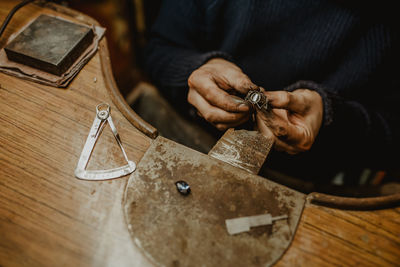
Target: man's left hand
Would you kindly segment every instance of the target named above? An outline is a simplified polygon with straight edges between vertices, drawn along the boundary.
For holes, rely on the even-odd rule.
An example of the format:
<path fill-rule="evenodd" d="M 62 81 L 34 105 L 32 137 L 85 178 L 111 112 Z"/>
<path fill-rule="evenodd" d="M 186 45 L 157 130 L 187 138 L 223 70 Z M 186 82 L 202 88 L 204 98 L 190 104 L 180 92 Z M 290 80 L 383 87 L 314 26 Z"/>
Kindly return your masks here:
<path fill-rule="evenodd" d="M 309 150 L 314 142 L 322 123 L 323 111 L 323 105 L 321 96 L 316 91 L 305 89 L 298 89 L 292 92 L 282 91 L 274 91 L 264 92 L 269 101 L 268 103 L 273 109 L 265 113 L 257 111 L 257 127 L 261 133 L 266 133 L 270 129 L 275 136 L 275 148 L 280 151 L 285 151 L 290 154 L 295 154 Z"/>

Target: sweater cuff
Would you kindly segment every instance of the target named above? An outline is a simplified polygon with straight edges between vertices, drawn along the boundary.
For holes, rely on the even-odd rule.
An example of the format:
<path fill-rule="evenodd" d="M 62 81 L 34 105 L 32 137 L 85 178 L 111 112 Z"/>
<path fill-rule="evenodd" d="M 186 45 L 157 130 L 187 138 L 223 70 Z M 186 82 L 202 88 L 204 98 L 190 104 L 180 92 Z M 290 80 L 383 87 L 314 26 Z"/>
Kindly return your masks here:
<path fill-rule="evenodd" d="M 323 118 L 323 125 L 327 126 L 331 124 L 333 120 L 333 99 L 335 98 L 335 94 L 334 94 L 329 90 L 325 87 L 312 81 L 305 81 L 301 80 L 283 89 L 291 92 L 298 89 L 308 89 L 313 90 L 320 94 L 321 97 L 323 102 L 323 109 L 324 113 Z"/>
<path fill-rule="evenodd" d="M 220 51 L 211 51 L 204 53 L 187 53 L 178 59 L 170 66 L 170 70 L 168 73 L 169 77 L 164 77 L 165 85 L 173 87 L 187 87 L 187 81 L 192 72 L 200 67 L 204 64 L 211 59 L 216 58 L 222 58 L 232 62 L 232 57 L 228 54 L 224 52 Z"/>
<path fill-rule="evenodd" d="M 220 51 L 212 51 L 202 54 L 199 58 L 198 64 L 199 62 L 199 64 L 197 68 L 204 64 L 208 61 L 214 58 L 222 58 L 224 59 L 232 62 L 233 60 L 233 58 L 228 54 L 224 52 Z"/>

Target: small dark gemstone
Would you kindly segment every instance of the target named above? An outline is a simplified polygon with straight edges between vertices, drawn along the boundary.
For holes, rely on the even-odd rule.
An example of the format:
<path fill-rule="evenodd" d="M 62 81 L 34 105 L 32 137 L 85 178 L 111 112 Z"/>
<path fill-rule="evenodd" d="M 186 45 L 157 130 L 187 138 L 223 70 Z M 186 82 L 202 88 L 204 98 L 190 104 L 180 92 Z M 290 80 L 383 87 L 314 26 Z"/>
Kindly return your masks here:
<path fill-rule="evenodd" d="M 177 189 L 179 193 L 183 195 L 187 195 L 190 194 L 191 190 L 189 184 L 184 181 L 177 181 L 175 184 Z"/>

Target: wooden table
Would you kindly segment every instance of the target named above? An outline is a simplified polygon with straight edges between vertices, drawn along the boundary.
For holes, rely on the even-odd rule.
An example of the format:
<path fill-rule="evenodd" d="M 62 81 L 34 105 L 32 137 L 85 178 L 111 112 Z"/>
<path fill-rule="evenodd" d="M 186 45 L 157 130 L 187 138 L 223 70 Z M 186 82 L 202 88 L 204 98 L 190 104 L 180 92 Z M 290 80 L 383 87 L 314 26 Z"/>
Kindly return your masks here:
<path fill-rule="evenodd" d="M 111 104 L 113 120 L 121 136 L 128 158 L 138 162 L 151 143 L 151 139 L 140 132 L 125 118 L 112 102 L 109 92 L 114 83 L 107 73 L 109 66 L 106 43 L 103 38 L 99 51 L 66 89 L 54 88 L 0 74 L 0 266 L 150 266 L 149 262 L 132 243 L 123 216 L 121 201 L 128 177 L 102 182 L 91 182 L 79 180 L 74 177 L 74 170 L 95 114 L 95 106 L 103 101 Z M 400 208 L 372 211 L 345 211 L 307 204 L 293 242 L 277 265 L 282 266 L 327 265 L 400 266 Z M 105 128 L 88 168 L 98 169 L 118 166 L 123 163 L 123 158 L 110 130 Z M 11 34 L 40 13 L 56 14 L 55 11 L 30 4 L 19 11 L 12 20 L 0 41 L 0 47 L 4 46 L 6 40 Z M 3 0 L 0 4 L 0 21 L 4 19 L 8 12 L 19 1 Z M 72 12 L 72 16 L 85 17 Z"/>

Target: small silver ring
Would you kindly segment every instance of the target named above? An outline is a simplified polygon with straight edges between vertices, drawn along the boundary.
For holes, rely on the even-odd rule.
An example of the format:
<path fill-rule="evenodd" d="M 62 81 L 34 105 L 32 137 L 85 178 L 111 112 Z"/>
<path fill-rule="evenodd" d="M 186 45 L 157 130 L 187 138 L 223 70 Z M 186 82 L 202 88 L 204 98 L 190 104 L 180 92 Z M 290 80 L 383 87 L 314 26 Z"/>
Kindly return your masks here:
<path fill-rule="evenodd" d="M 260 110 L 264 111 L 268 111 L 269 108 L 268 101 L 267 97 L 262 93 L 260 88 L 257 89 L 248 91 L 247 96 L 246 94 L 245 101 L 246 101 L 250 104 L 251 104 L 253 108 L 257 108 Z"/>

